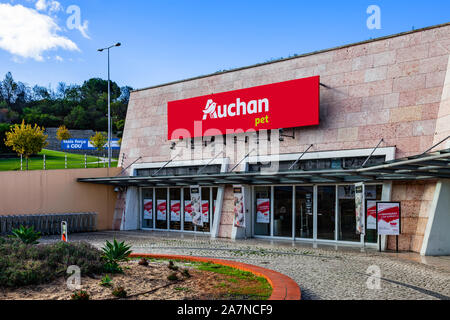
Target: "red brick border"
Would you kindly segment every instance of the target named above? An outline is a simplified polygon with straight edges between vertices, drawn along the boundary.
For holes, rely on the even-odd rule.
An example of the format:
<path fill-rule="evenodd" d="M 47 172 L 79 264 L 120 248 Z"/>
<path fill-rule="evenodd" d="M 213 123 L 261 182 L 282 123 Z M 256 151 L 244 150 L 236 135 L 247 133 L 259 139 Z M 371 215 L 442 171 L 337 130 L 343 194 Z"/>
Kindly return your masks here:
<path fill-rule="evenodd" d="M 272 294 L 268 300 L 301 300 L 301 291 L 297 283 L 287 276 L 275 271 L 252 265 L 234 261 L 212 258 L 179 255 L 161 254 L 133 253 L 129 257 L 135 257 L 156 258 L 165 259 L 182 260 L 204 262 L 209 262 L 223 265 L 235 268 L 241 270 L 251 272 L 255 275 L 265 277 L 272 287 Z"/>

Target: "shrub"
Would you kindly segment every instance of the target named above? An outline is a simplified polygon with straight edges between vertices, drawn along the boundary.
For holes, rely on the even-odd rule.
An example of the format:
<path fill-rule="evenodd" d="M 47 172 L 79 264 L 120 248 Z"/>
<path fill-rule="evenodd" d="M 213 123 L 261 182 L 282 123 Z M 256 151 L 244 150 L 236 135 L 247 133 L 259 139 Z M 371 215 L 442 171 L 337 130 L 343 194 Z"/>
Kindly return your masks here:
<path fill-rule="evenodd" d="M 123 273 L 123 269 L 121 268 L 117 262 L 106 262 L 104 265 L 103 271 L 106 273 L 112 273 L 114 274 L 119 273 Z"/>
<path fill-rule="evenodd" d="M 127 260 L 129 255 L 132 251 L 130 250 L 131 246 L 126 244 L 125 243 L 124 241 L 119 243 L 115 238 L 112 243 L 107 240 L 104 247 L 102 248 L 104 255 L 103 253 L 103 258 L 109 262 L 118 262 Z"/>
<path fill-rule="evenodd" d="M 26 227 L 22 225 L 18 228 L 12 230 L 12 235 L 9 237 L 20 239 L 23 243 L 30 244 L 37 244 L 38 242 L 37 240 L 41 237 L 41 233 L 37 231 L 35 231 L 33 226 L 31 227 Z"/>
<path fill-rule="evenodd" d="M 127 295 L 127 291 L 122 287 L 118 287 L 114 289 L 112 293 L 115 296 L 119 298 L 125 298 Z"/>
<path fill-rule="evenodd" d="M 175 271 L 178 270 L 178 266 L 175 266 L 173 262 L 174 261 L 169 261 L 169 263 L 168 268 Z"/>
<path fill-rule="evenodd" d="M 171 281 L 175 281 L 178 280 L 178 277 L 176 273 L 174 273 L 176 272 L 172 273 L 166 278 Z"/>
<path fill-rule="evenodd" d="M 112 279 L 107 275 L 106 275 L 101 279 L 100 284 L 102 286 L 108 287 L 112 286 Z"/>
<path fill-rule="evenodd" d="M 148 266 L 149 264 L 147 260 L 148 259 L 142 258 L 141 258 L 138 263 L 140 264 L 138 265 Z"/>
<path fill-rule="evenodd" d="M 71 295 L 71 299 L 74 300 L 89 300 L 90 296 L 87 292 L 83 290 L 78 290 L 80 291 L 76 291 Z"/>
<path fill-rule="evenodd" d="M 101 258 L 101 251 L 86 243 L 69 243 L 61 242 L 50 244 L 44 244 L 32 245 L 24 243 L 17 239 L 4 239 L 0 238 L 0 287 L 15 287 L 36 284 L 47 283 L 61 276 L 67 276 L 66 272 L 69 265 L 75 265 L 81 268 L 81 275 L 90 275 L 101 274 L 104 266 L 104 262 Z"/>
<path fill-rule="evenodd" d="M 191 275 L 188 269 L 183 269 L 182 274 L 184 277 L 189 278 L 191 277 Z"/>

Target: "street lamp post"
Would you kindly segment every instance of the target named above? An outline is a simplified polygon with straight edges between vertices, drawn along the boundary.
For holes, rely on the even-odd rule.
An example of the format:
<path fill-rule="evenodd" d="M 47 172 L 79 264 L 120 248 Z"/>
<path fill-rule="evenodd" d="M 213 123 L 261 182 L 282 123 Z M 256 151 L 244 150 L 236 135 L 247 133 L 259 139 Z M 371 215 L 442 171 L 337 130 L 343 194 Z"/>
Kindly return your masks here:
<path fill-rule="evenodd" d="M 100 52 L 104 51 L 102 50 L 107 50 L 108 54 L 108 167 L 111 167 L 111 162 L 112 152 L 111 147 L 112 133 L 112 129 L 110 103 L 110 55 L 109 51 L 111 48 L 120 46 L 122 44 L 119 42 L 111 46 L 99 49 L 97 50 Z"/>

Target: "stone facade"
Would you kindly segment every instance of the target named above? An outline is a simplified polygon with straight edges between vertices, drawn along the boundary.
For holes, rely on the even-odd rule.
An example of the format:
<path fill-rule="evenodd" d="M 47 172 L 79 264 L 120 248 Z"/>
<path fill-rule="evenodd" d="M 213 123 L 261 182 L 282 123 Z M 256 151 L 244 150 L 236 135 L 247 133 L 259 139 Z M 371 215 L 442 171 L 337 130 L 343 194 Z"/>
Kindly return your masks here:
<path fill-rule="evenodd" d="M 438 26 L 291 58 L 171 83 L 131 92 L 119 162 L 125 153 L 124 168 L 141 156 L 140 162 L 151 162 L 168 161 L 171 157 L 170 142 L 167 138 L 167 102 L 192 97 L 319 75 L 322 86 L 320 90 L 320 125 L 311 127 L 295 128 L 295 139 L 286 139 L 280 143 L 280 153 L 298 153 L 306 149 L 310 144 L 314 144 L 314 151 L 372 148 L 383 138 L 383 147 L 396 147 L 396 159 L 421 153 L 450 134 L 450 24 Z M 404 215 L 402 220 L 404 233 L 401 237 L 401 249 L 420 251 L 427 218 L 427 211 L 434 192 L 435 182 L 422 183 L 394 184 L 392 190 L 392 199 L 402 201 Z M 226 187 L 220 236 L 230 237 L 232 221 L 231 189 Z M 450 147 L 450 142 L 439 145 L 438 149 Z M 389 238 L 387 247 L 392 248 L 394 239 Z"/>
<path fill-rule="evenodd" d="M 424 235 L 428 220 L 428 216 L 436 185 L 436 182 L 431 182 L 427 183 L 418 183 L 414 184 L 408 183 L 397 183 L 393 185 L 392 201 L 400 201 L 401 203 L 402 216 L 401 223 L 402 233 L 399 237 L 399 249 L 420 252 Z M 395 236 L 388 236 L 388 249 L 395 249 Z"/>
<path fill-rule="evenodd" d="M 142 162 L 168 161 L 170 154 L 170 144 L 167 140 L 167 101 L 267 84 L 317 75 L 321 76 L 321 82 L 330 88 L 320 88 L 320 126 L 296 128 L 296 140 L 286 139 L 280 146 L 285 153 L 298 152 L 313 143 L 316 151 L 362 148 L 372 148 L 383 137 L 386 146 L 397 146 L 397 158 L 419 153 L 432 146 L 434 141 L 447 134 L 450 129 L 447 124 L 450 116 L 448 81 L 444 92 L 444 83 L 449 65 L 450 25 L 393 37 L 256 66 L 132 92 L 124 132 L 122 150 L 127 156 L 124 166 L 142 155 Z"/>

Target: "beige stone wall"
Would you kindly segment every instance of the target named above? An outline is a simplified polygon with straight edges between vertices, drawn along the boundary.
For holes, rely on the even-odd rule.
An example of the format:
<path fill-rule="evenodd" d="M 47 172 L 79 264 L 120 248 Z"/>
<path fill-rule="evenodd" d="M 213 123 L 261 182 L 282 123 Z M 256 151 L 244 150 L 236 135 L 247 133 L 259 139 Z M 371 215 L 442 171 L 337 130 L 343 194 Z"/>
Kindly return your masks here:
<path fill-rule="evenodd" d="M 450 73 L 450 56 L 449 61 L 445 75 L 444 88 L 443 88 L 441 100 L 437 119 L 436 126 L 436 131 L 434 140 L 434 144 L 438 143 L 450 135 Z M 446 141 L 446 142 L 438 146 L 435 150 L 446 148 L 450 148 L 450 141 Z M 443 72 L 436 74 L 436 77 L 442 77 Z"/>
<path fill-rule="evenodd" d="M 304 151 L 310 144 L 314 144 L 312 151 L 372 148 L 384 137 L 383 147 L 396 146 L 396 159 L 421 153 L 450 133 L 449 81 L 450 23 L 439 27 L 307 55 L 285 60 L 160 86 L 132 92 L 130 99 L 121 148 L 120 161 L 126 155 L 122 166 L 126 167 L 141 156 L 140 162 L 168 161 L 171 157 L 170 143 L 167 138 L 167 102 L 192 97 L 319 75 L 325 87 L 320 87 L 320 125 L 295 129 L 295 139 L 286 138 L 280 145 L 279 153 L 295 153 Z M 422 185 L 394 185 L 394 200 L 401 200 L 404 207 L 404 233 L 401 238 L 401 247 L 416 251 L 420 250 L 430 197 L 434 189 L 434 183 Z M 220 236 L 228 238 L 231 234 L 232 217 L 230 187 L 226 189 L 220 232 Z M 196 148 L 191 159 L 212 158 L 214 153 L 205 156 Z M 237 148 L 235 152 L 244 155 L 246 150 Z M 237 156 L 233 158 L 239 160 L 243 156 Z M 202 146 L 202 151 L 210 150 Z M 388 244 L 392 248 L 392 238 Z"/>
<path fill-rule="evenodd" d="M 392 201 L 401 201 L 401 208 L 402 212 L 401 223 L 401 234 L 399 237 L 399 250 L 408 250 L 416 252 L 420 252 L 429 214 L 431 203 L 433 199 L 436 186 L 436 182 L 429 182 L 427 183 L 397 183 L 393 184 Z M 388 236 L 388 249 L 395 249 L 395 236 Z"/>
<path fill-rule="evenodd" d="M 158 87 L 132 92 L 122 142 L 121 153 L 126 155 L 124 167 L 141 155 L 143 162 L 165 161 L 170 158 L 170 143 L 167 139 L 167 102 L 191 97 L 318 75 L 323 83 L 331 88 L 320 88 L 320 126 L 296 128 L 296 140 L 286 139 L 280 146 L 281 153 L 302 152 L 309 144 L 314 143 L 314 150 L 333 150 L 374 147 L 381 137 L 385 139 L 385 146 L 397 146 L 397 158 L 422 152 L 433 145 L 438 115 L 440 120 L 438 131 L 443 134 L 450 129 L 450 123 L 447 119 L 447 104 L 442 104 L 444 82 L 448 68 L 450 44 L 450 24 L 441 27 L 296 58 Z M 195 158 L 201 156 L 196 152 Z"/>
<path fill-rule="evenodd" d="M 111 186 L 100 185 L 76 182 L 76 178 L 114 176 L 120 172 L 121 168 L 97 168 L 93 169 L 76 169 L 52 170 L 12 171 L 0 172 L 0 215 L 57 213 L 80 212 L 98 212 L 98 230 L 108 230 L 112 229 L 114 211 L 117 195 Z"/>

